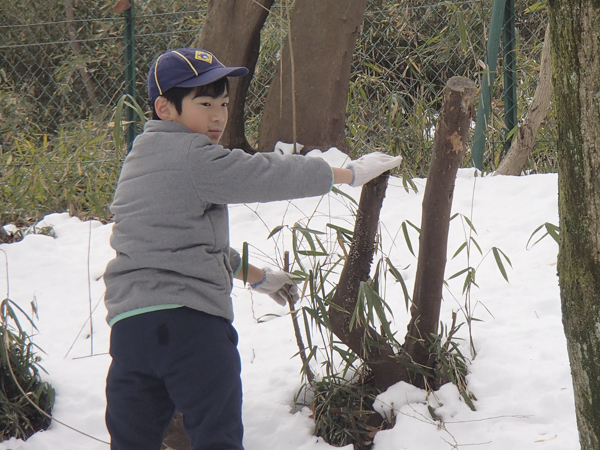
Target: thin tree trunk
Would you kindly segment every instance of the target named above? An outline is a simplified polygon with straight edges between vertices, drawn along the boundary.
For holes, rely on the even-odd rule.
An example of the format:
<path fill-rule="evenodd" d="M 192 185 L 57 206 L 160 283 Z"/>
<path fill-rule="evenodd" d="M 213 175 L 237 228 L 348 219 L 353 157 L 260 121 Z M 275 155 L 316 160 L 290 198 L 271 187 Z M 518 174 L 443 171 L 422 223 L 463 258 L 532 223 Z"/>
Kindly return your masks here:
<path fill-rule="evenodd" d="M 78 40 L 77 32 L 74 23 L 74 14 L 72 2 L 71 0 L 64 0 L 69 36 L 76 57 L 79 61 L 77 64 L 80 76 L 86 89 L 87 98 L 90 103 L 90 109 L 92 113 L 97 119 L 101 119 L 103 115 L 98 101 L 96 97 L 95 88 L 93 81 L 88 73 L 87 68 L 84 62 L 84 56 L 82 51 L 81 44 Z"/>
<path fill-rule="evenodd" d="M 249 68 L 249 74 L 243 77 L 230 79 L 230 112 L 229 121 L 221 140 L 221 144 L 229 148 L 240 148 L 250 153 L 254 152 L 247 140 L 245 134 L 245 126 L 244 109 L 246 97 L 255 69 L 259 54 L 260 44 L 260 33 L 274 0 L 210 0 L 208 7 L 208 12 L 199 41 L 199 46 L 215 54 L 223 64 L 230 66 L 243 66 Z"/>
<path fill-rule="evenodd" d="M 388 182 L 389 174 L 384 174 L 366 184 L 362 189 L 360 200 L 355 223 L 353 240 L 332 302 L 343 309 L 343 311 L 330 306 L 329 315 L 332 331 L 342 342 L 363 359 L 373 374 L 375 386 L 382 391 L 399 381 L 409 379 L 406 369 L 396 361 L 393 349 L 376 331 L 357 323 L 350 331 L 350 319 L 356 307 L 360 283 L 368 280 L 375 249 L 375 238 L 379 222 L 380 212 Z M 367 335 L 370 340 L 377 342 L 377 346 L 370 346 L 366 341 Z"/>
<path fill-rule="evenodd" d="M 528 159 L 532 152 L 538 130 L 542 122 L 546 117 L 552 94 L 550 38 L 549 26 L 547 26 L 542 50 L 539 79 L 530 108 L 522 123 L 519 128 L 508 152 L 502 160 L 495 173 L 497 175 L 520 175 L 527 162 Z"/>
<path fill-rule="evenodd" d="M 263 113 L 259 133 L 259 151 L 272 151 L 277 141 L 293 142 L 295 137 L 308 151 L 317 148 L 324 150 L 334 146 L 346 152 L 345 121 L 352 57 L 366 6 L 366 0 L 303 0 L 295 3 L 290 25 L 291 33 L 282 51 L 281 62 L 273 78 Z M 290 56 L 293 49 L 294 61 Z"/>
<path fill-rule="evenodd" d="M 553 70 L 554 95 L 558 122 L 558 142 L 560 240 L 558 260 L 558 270 L 563 321 L 572 373 L 577 421 L 582 450 L 595 450 L 600 448 L 600 99 L 600 3 L 596 0 L 550 0 L 549 5 Z"/>
<path fill-rule="evenodd" d="M 429 359 L 429 337 L 431 333 L 437 333 L 446 260 L 448 231 L 456 175 L 466 153 L 469 126 L 474 115 L 474 103 L 476 95 L 476 88 L 473 81 L 459 77 L 453 77 L 447 83 L 442 108 L 436 131 L 432 160 L 429 168 L 424 196 L 418 261 L 411 312 L 411 317 L 404 345 L 406 352 L 415 363 L 426 366 Z"/>

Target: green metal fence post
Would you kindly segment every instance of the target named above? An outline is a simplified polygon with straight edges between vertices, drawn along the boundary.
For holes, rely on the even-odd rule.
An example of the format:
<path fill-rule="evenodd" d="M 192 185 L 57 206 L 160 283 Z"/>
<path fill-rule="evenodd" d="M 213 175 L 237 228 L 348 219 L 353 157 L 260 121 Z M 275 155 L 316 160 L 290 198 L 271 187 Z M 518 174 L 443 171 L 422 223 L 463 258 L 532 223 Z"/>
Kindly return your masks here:
<path fill-rule="evenodd" d="M 510 148 L 512 137 L 510 134 L 517 125 L 517 110 L 518 112 L 516 85 L 517 83 L 516 77 L 515 20 L 514 0 L 506 0 L 504 19 L 504 23 L 502 39 L 503 43 L 504 97 L 505 124 L 506 126 L 506 139 L 504 145 L 505 153 Z"/>
<path fill-rule="evenodd" d="M 482 73 L 481 82 L 481 92 L 478 105 L 477 116 L 472 152 L 472 159 L 475 167 L 482 171 L 483 167 L 483 155 L 485 146 L 486 130 L 491 111 L 491 100 L 497 64 L 504 13 L 506 0 L 494 0 L 491 19 L 486 55 L 486 70 Z"/>
<path fill-rule="evenodd" d="M 136 76 L 135 55 L 135 36 L 134 13 L 134 1 L 130 0 L 130 7 L 125 12 L 125 49 L 124 53 L 125 59 L 125 93 L 135 99 L 137 97 L 135 81 Z M 128 107 L 126 110 L 126 119 L 128 123 L 126 138 L 128 145 L 128 149 L 130 150 L 137 133 L 136 126 L 136 115 L 133 109 Z"/>

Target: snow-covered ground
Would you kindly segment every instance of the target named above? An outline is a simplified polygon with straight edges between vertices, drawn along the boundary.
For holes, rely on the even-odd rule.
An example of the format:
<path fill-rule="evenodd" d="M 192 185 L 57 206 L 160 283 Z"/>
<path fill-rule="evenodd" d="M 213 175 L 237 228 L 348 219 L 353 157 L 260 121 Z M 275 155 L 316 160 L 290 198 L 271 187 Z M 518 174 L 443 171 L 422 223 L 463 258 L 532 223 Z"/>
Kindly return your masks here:
<path fill-rule="evenodd" d="M 512 267 L 505 262 L 509 283 L 503 279 L 491 253 L 483 259 L 473 247 L 470 265 L 477 268 L 477 285 L 472 294 L 473 315 L 483 321 L 473 323 L 473 337 L 478 356 L 471 363 L 468 386 L 477 398 L 474 412 L 464 403 L 454 385 L 446 385 L 433 396 L 406 384 L 397 384 L 381 395 L 376 405 L 381 414 L 396 415 L 395 428 L 377 433 L 374 450 L 439 450 L 457 448 L 539 450 L 579 450 L 569 365 L 562 325 L 556 264 L 557 244 L 548 236 L 532 247 L 526 245 L 534 230 L 546 222 L 558 224 L 556 174 L 515 177 L 474 177 L 474 170 L 461 169 L 457 178 L 452 212 L 469 216 L 478 233 L 474 237 L 485 255 L 495 245 L 511 259 Z M 0 264 L 0 291 L 29 312 L 34 301 L 39 315 L 34 341 L 46 352 L 41 365 L 49 372 L 43 377 L 56 388 L 55 420 L 47 431 L 37 433 L 25 442 L 13 439 L 0 443 L 0 450 L 106 450 L 109 437 L 104 424 L 105 378 L 111 358 L 107 355 L 110 330 L 105 321 L 103 270 L 114 254 L 108 243 L 112 227 L 95 221 L 83 222 L 64 213 L 48 215 L 41 225 L 52 225 L 56 236 L 30 235 L 18 243 L 0 245 L 0 263 L 6 257 L 6 273 Z M 290 316 L 267 296 L 249 292 L 238 281 L 234 290 L 235 326 L 240 336 L 239 348 L 243 366 L 245 442 L 246 450 L 305 450 L 334 448 L 314 436 L 310 410 L 293 408 L 293 399 L 300 386 L 300 362 Z M 310 228 L 323 229 L 326 222 L 353 228 L 347 198 L 331 193 L 324 197 L 288 202 L 230 206 L 231 245 L 239 249 L 246 240 L 251 246 L 251 262 L 257 265 L 276 265 L 285 250 L 291 250 L 291 235 L 286 228 L 274 239 L 266 239 L 273 228 L 311 217 Z M 399 178 L 391 178 L 381 215 L 382 247 L 403 275 L 411 294 L 417 259 L 408 251 L 400 226 L 405 219 L 419 226 L 425 179 L 414 179 L 419 193 L 405 191 Z M 400 285 L 389 276 L 384 297 L 394 312 L 393 327 L 403 336 L 409 319 Z M 465 223 L 458 218 L 451 222 L 446 278 L 466 267 L 466 252 L 450 259 L 465 238 Z M 465 302 L 461 294 L 463 277 L 451 280 L 442 305 L 441 320 L 449 325 L 452 311 L 458 311 L 459 322 L 465 318 L 460 311 Z M 333 165 L 340 166 L 345 156 L 334 149 L 322 155 Z M 341 190 L 358 200 L 361 189 L 344 186 Z M 431 405 L 442 421 L 434 421 L 426 406 Z M 417 232 L 408 227 L 416 254 Z M 466 356 L 470 353 L 465 339 L 462 351 Z M 460 337 L 468 338 L 466 327 L 462 327 Z"/>

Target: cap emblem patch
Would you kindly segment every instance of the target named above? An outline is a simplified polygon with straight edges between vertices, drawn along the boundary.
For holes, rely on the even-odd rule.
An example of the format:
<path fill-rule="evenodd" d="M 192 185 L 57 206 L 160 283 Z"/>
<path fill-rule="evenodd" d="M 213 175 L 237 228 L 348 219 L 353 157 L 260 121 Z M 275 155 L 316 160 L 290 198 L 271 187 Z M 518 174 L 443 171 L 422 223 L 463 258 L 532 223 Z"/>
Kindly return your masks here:
<path fill-rule="evenodd" d="M 203 61 L 209 64 L 211 64 L 213 59 L 213 57 L 210 53 L 201 51 L 196 51 L 195 54 L 195 59 Z"/>

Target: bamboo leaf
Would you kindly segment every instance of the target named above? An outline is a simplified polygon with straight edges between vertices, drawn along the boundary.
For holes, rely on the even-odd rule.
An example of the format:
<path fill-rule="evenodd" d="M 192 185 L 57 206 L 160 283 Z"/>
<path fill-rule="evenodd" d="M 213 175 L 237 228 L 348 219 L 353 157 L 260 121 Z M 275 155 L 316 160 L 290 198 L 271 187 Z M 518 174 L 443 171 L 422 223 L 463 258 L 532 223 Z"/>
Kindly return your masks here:
<path fill-rule="evenodd" d="M 394 277 L 401 285 L 405 301 L 406 310 L 408 311 L 411 299 L 409 294 L 404 280 L 401 274 L 398 270 L 392 263 L 388 256 L 386 257 L 386 261 L 388 265 L 388 268 Z"/>
<path fill-rule="evenodd" d="M 457 256 L 466 248 L 467 244 L 467 242 L 463 242 L 459 247 L 454 254 L 451 259 L 453 259 Z"/>
<path fill-rule="evenodd" d="M 508 278 L 506 271 L 502 262 L 501 255 L 505 258 L 511 267 L 513 266 L 510 262 L 510 261 L 506 255 L 499 249 L 497 247 L 493 247 L 492 250 L 496 263 L 502 275 L 507 282 L 509 281 Z"/>
<path fill-rule="evenodd" d="M 413 250 L 412 244 L 408 232 L 406 221 L 403 221 L 401 226 L 405 241 L 409 250 L 413 256 L 416 256 Z"/>
<path fill-rule="evenodd" d="M 459 8 L 455 13 L 457 21 L 457 25 L 459 33 L 462 50 L 466 52 L 468 49 L 468 41 L 466 27 L 463 13 Z"/>
<path fill-rule="evenodd" d="M 308 235 L 312 234 L 319 235 L 325 235 L 326 233 L 324 232 L 300 226 L 297 223 L 290 229 L 295 230 L 300 232 L 304 235 Z"/>
<path fill-rule="evenodd" d="M 347 198 L 348 199 L 353 203 L 356 205 L 358 205 L 357 201 L 352 197 L 348 194 L 342 191 L 338 188 L 334 186 L 333 188 L 332 186 L 331 192 L 342 196 Z"/>
<path fill-rule="evenodd" d="M 249 266 L 248 259 L 249 261 L 248 246 L 248 242 L 243 242 L 242 257 L 242 266 L 243 284 L 246 285 L 248 278 L 248 270 Z"/>
<path fill-rule="evenodd" d="M 270 238 L 281 231 L 284 227 L 283 225 L 278 225 L 271 231 L 267 238 L 268 239 Z"/>
<path fill-rule="evenodd" d="M 470 270 L 472 268 L 468 267 L 454 274 L 450 277 L 449 276 L 449 280 L 457 277 Z"/>
<path fill-rule="evenodd" d="M 471 235 L 470 240 L 476 247 L 481 255 L 483 255 L 481 248 L 475 239 Z"/>
<path fill-rule="evenodd" d="M 542 224 L 534 230 L 532 234 L 530 236 L 526 244 L 526 248 L 529 249 L 529 244 L 538 231 L 545 227 L 546 224 Z M 531 247 L 535 246 L 535 245 L 543 239 L 548 233 L 546 232 L 543 236 L 533 243 Z"/>
<path fill-rule="evenodd" d="M 463 218 L 474 233 L 477 234 L 477 232 L 474 226 L 468 217 L 462 215 Z"/>
<path fill-rule="evenodd" d="M 547 234 L 551 236 L 558 245 L 559 243 L 560 227 L 557 226 L 551 223 L 546 222 L 545 225 L 546 231 L 547 229 Z"/>

